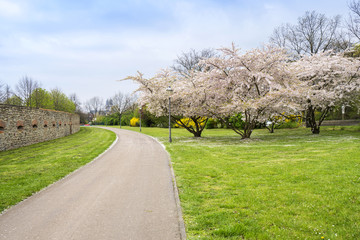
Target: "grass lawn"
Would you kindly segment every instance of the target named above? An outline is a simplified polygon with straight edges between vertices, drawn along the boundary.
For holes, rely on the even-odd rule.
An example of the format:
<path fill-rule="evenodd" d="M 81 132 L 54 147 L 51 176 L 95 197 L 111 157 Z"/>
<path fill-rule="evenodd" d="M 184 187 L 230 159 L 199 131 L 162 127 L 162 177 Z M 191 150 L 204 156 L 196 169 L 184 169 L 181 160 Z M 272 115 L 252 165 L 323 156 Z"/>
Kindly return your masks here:
<path fill-rule="evenodd" d="M 188 239 L 360 239 L 360 127 L 322 127 L 320 135 L 312 135 L 310 130 L 305 128 L 277 130 L 273 135 L 266 130 L 255 130 L 250 140 L 243 140 L 230 130 L 223 129 L 205 130 L 201 139 L 195 139 L 183 129 L 173 129 L 173 144 L 168 144 L 168 129 L 143 128 L 142 132 L 156 137 L 165 144 L 171 156 L 179 190 Z M 139 129 L 126 127 L 124 129 L 137 130 Z"/>
<path fill-rule="evenodd" d="M 52 183 L 58 180 L 94 159 L 112 144 L 116 137 L 114 133 L 110 131 L 97 128 L 82 128 L 79 132 L 69 136 L 8 151 L 0 152 L 0 213 L 8 207 L 17 203 Z"/>

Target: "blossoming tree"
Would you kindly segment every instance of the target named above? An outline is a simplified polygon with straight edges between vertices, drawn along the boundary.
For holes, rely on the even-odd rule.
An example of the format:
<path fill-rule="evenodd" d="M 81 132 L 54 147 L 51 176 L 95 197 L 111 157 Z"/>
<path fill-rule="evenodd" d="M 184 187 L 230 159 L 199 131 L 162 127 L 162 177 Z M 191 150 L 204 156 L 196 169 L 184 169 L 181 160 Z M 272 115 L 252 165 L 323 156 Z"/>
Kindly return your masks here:
<path fill-rule="evenodd" d="M 207 121 L 207 119 L 199 107 L 203 102 L 202 96 L 197 96 L 195 91 L 193 91 L 196 87 L 194 84 L 191 71 L 187 77 L 181 77 L 178 73 L 173 70 L 168 69 L 164 69 L 151 78 L 144 78 L 143 74 L 139 72 L 136 76 L 129 76 L 124 79 L 132 80 L 140 84 L 139 88 L 135 91 L 140 92 L 139 101 L 141 105 L 146 105 L 149 112 L 153 113 L 157 116 L 164 116 L 168 115 L 168 93 L 166 89 L 169 85 L 173 90 L 171 97 L 171 110 L 172 114 L 171 117 L 174 122 L 183 127 L 194 135 L 194 137 L 200 137 Z M 192 120 L 193 124 L 188 124 L 188 122 L 183 120 L 184 117 Z"/>
<path fill-rule="evenodd" d="M 297 109 L 307 111 L 306 119 L 310 126 L 313 134 L 320 134 L 320 127 L 330 110 L 336 105 L 352 101 L 353 97 L 353 94 L 358 92 L 360 88 L 359 74 L 360 62 L 358 59 L 345 57 L 340 54 L 334 54 L 328 51 L 308 56 L 304 56 L 297 61 L 292 63 L 293 72 L 296 73 L 297 78 L 300 80 L 298 85 L 294 88 L 292 93 L 293 99 L 299 105 Z M 316 113 L 320 114 L 317 120 Z"/>
<path fill-rule="evenodd" d="M 261 49 L 254 49 L 243 54 L 233 44 L 232 48 L 221 48 L 222 56 L 211 58 L 203 61 L 211 70 L 197 74 L 198 81 L 202 83 L 203 89 L 199 89 L 198 92 L 203 92 L 206 96 L 206 109 L 211 116 L 217 118 L 240 135 L 243 139 L 250 138 L 252 132 L 258 122 L 263 122 L 267 120 L 269 116 L 275 112 L 284 112 L 284 109 L 291 107 L 288 103 L 283 101 L 284 97 L 293 81 L 296 81 L 288 65 L 288 56 L 284 50 L 272 47 L 265 47 Z M 240 112 L 245 125 L 240 127 L 232 123 L 232 117 Z"/>

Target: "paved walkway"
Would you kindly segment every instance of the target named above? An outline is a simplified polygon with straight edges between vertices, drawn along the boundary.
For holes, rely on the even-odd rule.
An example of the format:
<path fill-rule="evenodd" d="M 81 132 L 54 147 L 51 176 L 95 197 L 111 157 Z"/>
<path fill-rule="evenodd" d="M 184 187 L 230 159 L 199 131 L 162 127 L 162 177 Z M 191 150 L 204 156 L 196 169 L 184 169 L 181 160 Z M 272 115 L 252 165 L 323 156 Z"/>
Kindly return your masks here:
<path fill-rule="evenodd" d="M 73 174 L 10 209 L 0 216 L 0 239 L 23 240 L 27 239 L 62 240 L 72 239 L 97 240 L 118 239 L 131 240 L 145 240 L 149 239 L 164 240 L 181 239 L 177 209 L 167 153 L 160 144 L 150 137 L 134 132 L 117 129 L 112 129 L 118 136 L 118 142 L 107 152 L 95 161 L 82 168 Z"/>

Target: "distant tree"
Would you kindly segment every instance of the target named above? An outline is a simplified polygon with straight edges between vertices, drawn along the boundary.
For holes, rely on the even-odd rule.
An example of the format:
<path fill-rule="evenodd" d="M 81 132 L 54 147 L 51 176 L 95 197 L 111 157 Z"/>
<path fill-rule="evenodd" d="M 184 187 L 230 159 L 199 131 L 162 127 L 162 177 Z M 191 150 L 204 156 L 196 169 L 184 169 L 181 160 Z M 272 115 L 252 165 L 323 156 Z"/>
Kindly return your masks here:
<path fill-rule="evenodd" d="M 135 99 L 129 95 L 128 94 L 124 94 L 120 92 L 118 92 L 111 98 L 112 102 L 112 112 L 115 112 L 119 114 L 120 129 L 121 127 L 121 119 L 123 114 L 132 106 L 135 101 Z"/>
<path fill-rule="evenodd" d="M 349 18 L 347 22 L 347 27 L 351 34 L 359 41 L 360 41 L 360 1 L 358 0 L 356 1 L 354 0 L 349 3 L 349 7 L 350 11 Z"/>
<path fill-rule="evenodd" d="M 175 71 L 177 72 L 184 77 L 191 77 L 192 73 L 192 72 L 196 71 L 200 72 L 205 71 L 205 64 L 199 62 L 202 60 L 210 58 L 216 56 L 216 52 L 214 50 L 210 49 L 204 49 L 200 51 L 197 51 L 193 49 L 192 48 L 189 52 L 183 53 L 174 60 L 174 64 L 171 68 Z"/>
<path fill-rule="evenodd" d="M 286 48 L 297 55 L 310 54 L 315 54 L 319 52 L 329 50 L 331 49 L 339 51 L 347 49 L 351 44 L 349 39 L 340 31 L 341 17 L 338 15 L 332 18 L 328 18 L 323 14 L 318 13 L 315 11 L 311 12 L 307 11 L 304 16 L 298 18 L 297 24 L 294 25 L 288 24 L 276 28 L 270 38 L 270 43 L 277 47 Z"/>
<path fill-rule="evenodd" d="M 10 86 L 7 84 L 4 86 L 4 103 L 9 104 L 7 103 L 9 100 L 13 95 L 13 93 Z"/>
<path fill-rule="evenodd" d="M 11 101 L 15 99 L 11 97 L 14 96 L 15 96 L 12 91 L 10 86 L 7 84 L 3 84 L 1 88 L 0 87 L 1 97 L 1 102 L 5 104 L 16 105 L 22 105 L 22 101 L 20 98 L 20 101 Z M 11 102 L 13 103 L 10 103 Z M 14 104 L 15 103 L 17 104 Z"/>
<path fill-rule="evenodd" d="M 103 99 L 97 96 L 92 98 L 85 103 L 85 108 L 89 111 L 87 112 L 92 113 L 96 116 L 100 113 L 103 108 Z"/>
<path fill-rule="evenodd" d="M 40 83 L 27 76 L 23 76 L 25 77 L 21 78 L 16 86 L 16 90 L 18 97 L 20 97 L 21 98 L 24 105 L 27 106 L 31 106 L 32 104 L 32 94 L 34 91 L 36 89 L 40 87 Z"/>
<path fill-rule="evenodd" d="M 52 97 L 50 93 L 46 90 L 41 88 L 38 88 L 34 90 L 31 96 L 32 101 L 31 102 L 31 107 L 41 108 L 48 109 L 53 109 L 54 107 Z"/>
<path fill-rule="evenodd" d="M 69 95 L 69 99 L 74 103 L 75 107 L 76 110 L 74 111 L 79 112 L 81 112 L 81 102 L 76 93 L 73 93 Z"/>
<path fill-rule="evenodd" d="M 50 94 L 53 102 L 54 110 L 63 111 L 73 113 L 75 112 L 75 105 L 60 89 L 56 88 L 50 91 Z"/>
<path fill-rule="evenodd" d="M 6 104 L 13 105 L 22 106 L 23 104 L 23 102 L 21 98 L 16 95 L 13 95 L 9 97 L 5 102 Z"/>
<path fill-rule="evenodd" d="M 0 103 L 5 101 L 5 86 L 0 80 Z"/>

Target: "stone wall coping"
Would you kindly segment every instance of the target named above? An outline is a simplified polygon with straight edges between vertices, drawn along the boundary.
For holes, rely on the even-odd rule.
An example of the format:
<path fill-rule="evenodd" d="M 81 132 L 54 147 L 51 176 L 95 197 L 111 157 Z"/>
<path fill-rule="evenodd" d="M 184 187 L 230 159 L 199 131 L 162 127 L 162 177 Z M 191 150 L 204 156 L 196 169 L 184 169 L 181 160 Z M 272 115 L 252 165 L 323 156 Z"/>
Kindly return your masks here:
<path fill-rule="evenodd" d="M 47 111 L 52 112 L 64 113 L 72 115 L 78 115 L 75 113 L 73 113 L 62 111 L 50 109 L 38 108 L 34 107 L 22 106 L 16 105 L 4 104 L 0 103 L 0 106 L 3 106 L 16 107 L 30 109 L 35 109 Z"/>

